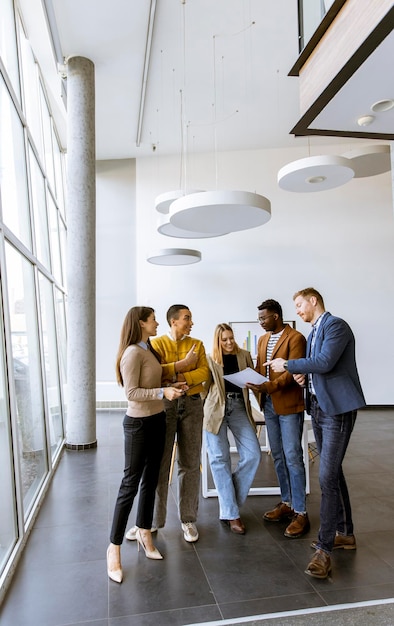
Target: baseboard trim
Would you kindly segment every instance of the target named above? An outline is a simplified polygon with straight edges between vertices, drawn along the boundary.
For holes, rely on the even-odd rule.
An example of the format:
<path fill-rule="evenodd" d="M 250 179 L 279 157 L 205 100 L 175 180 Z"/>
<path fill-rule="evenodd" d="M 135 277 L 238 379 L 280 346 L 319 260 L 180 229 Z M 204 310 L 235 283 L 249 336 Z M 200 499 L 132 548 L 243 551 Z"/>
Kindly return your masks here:
<path fill-rule="evenodd" d="M 127 409 L 128 404 L 127 401 L 97 401 L 96 404 L 96 409 Z"/>
<path fill-rule="evenodd" d="M 364 407 L 358 410 L 392 410 L 394 409 L 394 405 L 368 405 Z"/>

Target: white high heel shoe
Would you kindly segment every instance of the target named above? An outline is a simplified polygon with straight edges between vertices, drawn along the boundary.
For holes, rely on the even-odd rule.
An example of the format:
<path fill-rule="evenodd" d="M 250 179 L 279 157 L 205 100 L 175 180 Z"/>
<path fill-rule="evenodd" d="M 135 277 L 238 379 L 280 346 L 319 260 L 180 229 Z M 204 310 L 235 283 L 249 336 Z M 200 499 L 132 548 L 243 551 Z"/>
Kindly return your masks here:
<path fill-rule="evenodd" d="M 123 578 L 123 572 L 121 566 L 119 569 L 115 570 L 111 570 L 109 566 L 109 562 L 110 560 L 109 556 L 110 550 L 110 545 L 107 549 L 107 573 L 109 578 L 115 582 L 120 583 L 122 582 Z"/>
<path fill-rule="evenodd" d="M 159 560 L 163 559 L 163 557 L 156 547 L 155 546 L 153 550 L 148 550 L 145 545 L 142 538 L 140 529 L 138 528 L 136 532 L 136 538 L 138 546 L 138 551 L 140 550 L 140 546 L 142 547 L 145 553 L 146 557 L 150 559 Z"/>

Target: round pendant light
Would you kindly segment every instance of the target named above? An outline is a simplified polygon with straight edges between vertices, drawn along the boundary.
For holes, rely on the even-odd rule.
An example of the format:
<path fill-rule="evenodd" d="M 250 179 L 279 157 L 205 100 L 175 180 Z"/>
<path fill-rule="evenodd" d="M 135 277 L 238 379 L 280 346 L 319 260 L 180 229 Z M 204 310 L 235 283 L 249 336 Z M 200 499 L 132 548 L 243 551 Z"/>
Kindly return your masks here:
<path fill-rule="evenodd" d="M 171 223 L 168 215 L 160 215 L 157 222 L 158 224 L 157 229 L 159 233 L 169 237 L 180 238 L 194 239 L 207 238 L 211 238 L 221 236 L 228 233 L 211 233 L 191 231 L 178 228 Z"/>
<path fill-rule="evenodd" d="M 153 252 L 147 257 L 147 261 L 153 264 L 165 266 L 171 266 L 193 264 L 199 262 L 201 259 L 201 252 L 197 250 L 174 248 L 170 249 L 163 249 Z"/>
<path fill-rule="evenodd" d="M 271 216 L 271 205 L 269 200 L 263 196 L 249 192 L 239 191 L 208 191 L 188 195 L 174 201 L 170 207 L 170 222 L 178 228 L 201 233 L 222 234 L 249 229 L 260 226 L 268 221 Z"/>
<path fill-rule="evenodd" d="M 164 214 L 168 214 L 171 203 L 175 200 L 189 194 L 193 193 L 197 193 L 201 190 L 175 190 L 173 191 L 165 192 L 156 197 L 155 202 L 155 207 L 158 212 Z"/>
<path fill-rule="evenodd" d="M 281 168 L 278 173 L 278 183 L 280 188 L 289 191 L 306 193 L 327 190 L 343 185 L 352 179 L 354 175 L 354 171 L 350 160 L 344 157 L 329 155 L 318 156 L 310 157 L 294 161 Z"/>
<path fill-rule="evenodd" d="M 391 167 L 390 145 L 381 145 L 377 144 L 362 149 L 352 150 L 342 155 L 347 158 L 348 158 L 354 171 L 354 177 L 357 178 L 372 176 L 380 174 L 389 171 Z"/>

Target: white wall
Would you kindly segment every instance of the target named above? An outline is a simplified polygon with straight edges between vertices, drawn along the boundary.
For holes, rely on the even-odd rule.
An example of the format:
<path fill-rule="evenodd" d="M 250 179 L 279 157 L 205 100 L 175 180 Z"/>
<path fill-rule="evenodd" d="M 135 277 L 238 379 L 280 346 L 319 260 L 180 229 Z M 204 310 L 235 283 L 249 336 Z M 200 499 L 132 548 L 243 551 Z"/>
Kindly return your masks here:
<path fill-rule="evenodd" d="M 124 391 L 115 383 L 115 363 L 119 340 L 120 329 L 126 312 L 136 301 L 136 258 L 135 249 L 136 245 L 135 160 L 121 160 L 117 161 L 98 161 L 96 168 L 97 213 L 97 268 L 96 291 L 97 317 L 96 321 L 97 347 L 97 367 L 97 401 L 124 400 Z"/>
<path fill-rule="evenodd" d="M 267 224 L 258 228 L 211 239 L 196 240 L 168 238 L 156 232 L 157 214 L 154 207 L 155 196 L 179 187 L 179 159 L 174 157 L 138 159 L 136 185 L 136 224 L 137 228 L 135 266 L 131 267 L 130 248 L 121 245 L 124 223 L 111 222 L 114 235 L 107 249 L 107 257 L 113 270 L 108 269 L 105 258 L 98 264 L 98 284 L 104 271 L 111 291 L 118 298 L 110 307 L 99 309 L 104 297 L 98 303 L 99 328 L 117 339 L 123 317 L 129 307 L 138 304 L 154 306 L 160 324 L 159 335 L 167 331 L 165 316 L 168 307 L 177 301 L 191 307 L 195 324 L 193 334 L 204 341 L 207 351 L 211 350 L 213 330 L 218 322 L 256 320 L 257 306 L 264 299 L 271 297 L 281 301 L 286 319 L 295 319 L 292 294 L 302 287 L 313 286 L 323 293 L 328 311 L 346 318 L 355 333 L 360 374 L 368 404 L 394 404 L 391 366 L 380 369 L 376 364 L 389 363 L 394 350 L 394 335 L 388 331 L 381 341 L 381 322 L 394 309 L 394 290 L 391 276 L 394 258 L 394 236 L 393 209 L 390 173 L 354 180 L 339 188 L 319 193 L 301 194 L 285 192 L 277 186 L 277 171 L 288 162 L 306 156 L 304 147 L 295 149 L 228 153 L 217 155 L 218 185 L 215 180 L 215 164 L 213 155 L 194 155 L 189 168 L 188 187 L 204 189 L 239 189 L 261 193 L 272 201 L 272 218 Z M 202 251 L 202 262 L 189 266 L 165 267 L 148 264 L 145 258 L 151 249 L 169 247 L 192 247 Z M 113 376 L 113 347 L 108 340 L 100 347 L 100 329 L 98 333 L 98 359 L 105 359 L 105 366 L 98 364 L 98 372 Z M 349 150 L 349 144 L 314 149 L 313 154 L 326 153 L 340 154 Z M 123 275 L 114 270 L 119 263 L 130 269 L 130 280 L 137 280 L 135 293 Z M 105 180 L 101 177 L 98 193 L 98 206 L 104 206 L 101 196 L 107 183 L 117 185 L 118 177 Z M 297 328 L 307 334 L 310 327 L 297 319 Z M 112 162 L 120 177 L 123 162 Z M 105 236 L 98 225 L 98 243 Z M 115 190 L 107 190 L 109 199 Z M 119 260 L 115 265 L 112 254 Z"/>

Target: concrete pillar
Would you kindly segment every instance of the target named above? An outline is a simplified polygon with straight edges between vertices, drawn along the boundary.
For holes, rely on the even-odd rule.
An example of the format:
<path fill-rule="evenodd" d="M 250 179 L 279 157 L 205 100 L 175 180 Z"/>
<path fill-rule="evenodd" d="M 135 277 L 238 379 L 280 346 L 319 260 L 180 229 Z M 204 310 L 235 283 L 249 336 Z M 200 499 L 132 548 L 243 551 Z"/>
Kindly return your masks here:
<path fill-rule="evenodd" d="M 96 192 L 95 169 L 95 95 L 94 64 L 88 59 L 81 57 L 71 57 L 67 63 L 67 118 L 68 122 L 67 141 L 67 273 L 68 308 L 67 314 L 68 326 L 68 356 L 66 447 L 78 450 L 97 446 L 96 433 L 96 354 L 95 346 L 96 334 L 95 293 L 96 267 Z"/>

